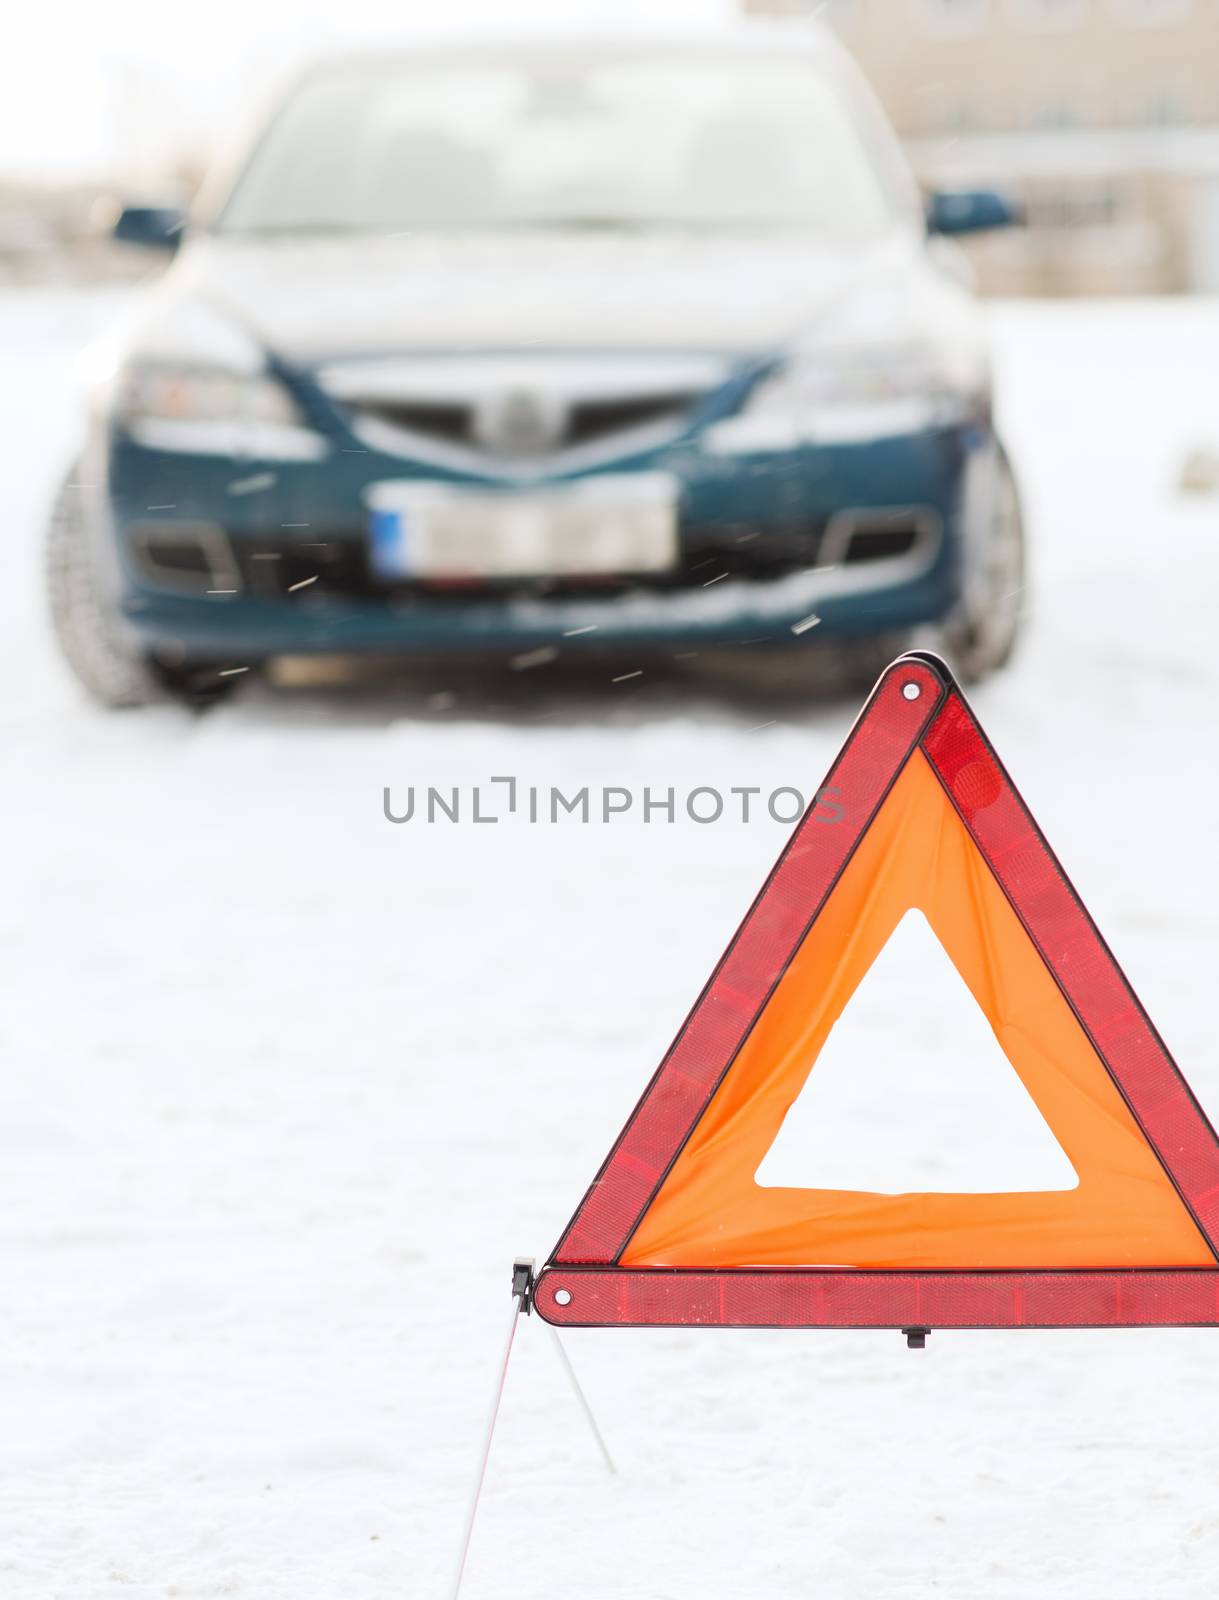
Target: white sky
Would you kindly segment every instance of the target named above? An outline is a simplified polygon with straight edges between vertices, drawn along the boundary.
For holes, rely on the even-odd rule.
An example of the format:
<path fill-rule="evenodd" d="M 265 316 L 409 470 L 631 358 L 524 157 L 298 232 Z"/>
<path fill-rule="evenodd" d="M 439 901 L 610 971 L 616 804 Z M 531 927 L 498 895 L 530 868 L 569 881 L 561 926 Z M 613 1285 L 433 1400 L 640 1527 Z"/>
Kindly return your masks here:
<path fill-rule="evenodd" d="M 447 32 L 554 22 L 595 24 L 617 20 L 681 23 L 732 15 L 735 0 L 527 0 L 439 0 L 209 0 L 185 6 L 178 0 L 25 0 L 18 15 L 5 20 L 5 49 L 0 60 L 0 177 L 101 178 L 119 169 L 135 182 L 161 171 L 177 149 L 208 146 L 223 137 L 276 80 L 302 58 L 333 48 L 390 40 L 402 42 L 442 27 Z"/>

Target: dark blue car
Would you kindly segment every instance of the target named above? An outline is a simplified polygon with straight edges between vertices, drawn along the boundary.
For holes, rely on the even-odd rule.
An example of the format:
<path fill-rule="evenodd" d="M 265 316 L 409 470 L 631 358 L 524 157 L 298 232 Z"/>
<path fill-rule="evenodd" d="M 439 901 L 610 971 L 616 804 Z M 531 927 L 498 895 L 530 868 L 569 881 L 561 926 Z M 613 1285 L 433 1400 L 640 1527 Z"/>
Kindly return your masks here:
<path fill-rule="evenodd" d="M 175 251 L 173 262 L 108 349 L 92 404 L 86 461 L 70 475 L 51 522 L 49 564 L 53 610 L 66 655 L 91 692 L 115 706 L 167 691 L 209 697 L 270 658 L 326 653 L 564 662 L 592 652 L 638 662 L 741 644 L 800 660 L 828 645 L 881 655 L 930 626 L 967 675 L 994 669 L 1010 655 L 1021 617 L 1022 533 L 1017 494 L 993 426 L 986 340 L 950 235 L 1011 220 L 998 197 L 976 193 L 920 198 L 880 111 L 848 60 L 820 28 L 758 25 L 716 36 L 474 44 L 328 62 L 298 81 L 235 172 L 209 185 L 191 216 L 142 208 L 121 215 L 118 237 Z"/>

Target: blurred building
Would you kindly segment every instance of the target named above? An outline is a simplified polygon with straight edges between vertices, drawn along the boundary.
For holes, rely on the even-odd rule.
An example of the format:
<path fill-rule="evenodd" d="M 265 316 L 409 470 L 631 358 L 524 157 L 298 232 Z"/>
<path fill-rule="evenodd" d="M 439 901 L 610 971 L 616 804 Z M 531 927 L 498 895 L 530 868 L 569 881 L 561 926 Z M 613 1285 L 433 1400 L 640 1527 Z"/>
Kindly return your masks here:
<path fill-rule="evenodd" d="M 997 185 L 1023 199 L 1029 224 L 1023 229 L 982 239 L 970 247 L 984 288 L 997 293 L 1117 293 L 1219 289 L 1219 0 L 813 0 L 742 0 L 746 10 L 773 13 L 813 12 L 833 24 L 870 79 L 905 142 L 919 178 L 929 185 Z"/>

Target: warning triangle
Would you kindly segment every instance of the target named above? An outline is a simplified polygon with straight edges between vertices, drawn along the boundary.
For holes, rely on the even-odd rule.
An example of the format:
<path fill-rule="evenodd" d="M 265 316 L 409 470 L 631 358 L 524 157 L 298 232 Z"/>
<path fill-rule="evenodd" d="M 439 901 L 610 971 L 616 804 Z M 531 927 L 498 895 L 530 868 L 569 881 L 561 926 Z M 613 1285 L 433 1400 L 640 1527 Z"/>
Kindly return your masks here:
<path fill-rule="evenodd" d="M 1219 1142 L 942 662 L 920 652 L 901 658 L 883 675 L 823 785 L 836 799 L 805 814 L 537 1281 L 533 1302 L 545 1318 L 569 1325 L 997 1326 L 1219 1323 Z M 1073 1187 L 968 1192 L 787 1186 L 759 1181 L 758 1175 L 834 1026 L 899 925 L 913 911 L 923 915 L 1079 1179 Z"/>
<path fill-rule="evenodd" d="M 762 1187 L 808 1187 L 863 1190 L 889 1194 L 916 1191 L 976 1193 L 1074 1189 L 1080 1179 L 921 911 L 907 911 L 832 1029 L 802 1089 L 754 1176 Z"/>

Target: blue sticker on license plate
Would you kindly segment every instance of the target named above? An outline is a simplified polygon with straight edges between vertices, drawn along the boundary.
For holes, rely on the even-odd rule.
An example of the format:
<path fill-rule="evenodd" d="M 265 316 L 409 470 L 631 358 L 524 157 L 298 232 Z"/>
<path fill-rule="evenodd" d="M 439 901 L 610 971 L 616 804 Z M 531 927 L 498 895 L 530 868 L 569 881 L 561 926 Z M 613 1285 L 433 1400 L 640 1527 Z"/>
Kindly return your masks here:
<path fill-rule="evenodd" d="M 406 513 L 397 509 L 375 508 L 371 511 L 369 528 L 370 546 L 370 565 L 375 575 L 384 578 L 400 578 L 410 574 L 408 527 Z"/>

